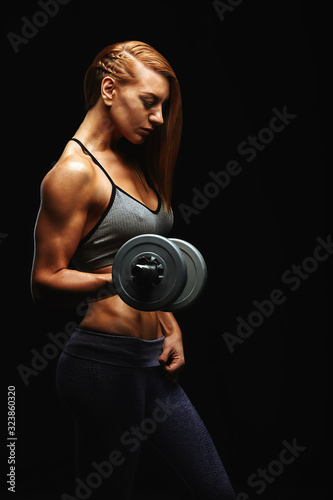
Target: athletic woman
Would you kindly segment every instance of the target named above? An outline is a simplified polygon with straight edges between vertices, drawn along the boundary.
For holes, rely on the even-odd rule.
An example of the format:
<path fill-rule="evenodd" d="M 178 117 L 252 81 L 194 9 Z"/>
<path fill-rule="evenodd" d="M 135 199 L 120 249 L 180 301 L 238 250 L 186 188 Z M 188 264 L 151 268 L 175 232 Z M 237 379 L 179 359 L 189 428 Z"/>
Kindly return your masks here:
<path fill-rule="evenodd" d="M 229 500 L 235 498 L 231 485 L 210 436 L 195 409 L 177 382 L 177 377 L 184 364 L 184 357 L 181 331 L 173 315 L 166 312 L 144 312 L 131 308 L 112 292 L 111 268 L 115 255 L 123 243 L 139 234 L 153 233 L 166 236 L 172 228 L 173 218 L 170 204 L 173 172 L 179 147 L 182 124 L 181 95 L 176 75 L 165 58 L 149 45 L 141 42 L 131 41 L 109 46 L 99 53 L 86 73 L 84 87 L 87 114 L 73 137 L 67 144 L 59 160 L 42 181 L 41 204 L 35 231 L 35 255 L 32 273 L 32 290 L 36 302 L 47 305 L 87 305 L 87 310 L 79 326 L 72 334 L 59 360 L 57 368 L 57 386 L 59 394 L 72 411 L 76 428 L 76 446 L 77 488 L 84 488 L 99 499 L 130 500 L 142 443 L 148 439 L 176 469 L 195 498 L 209 500 Z"/>

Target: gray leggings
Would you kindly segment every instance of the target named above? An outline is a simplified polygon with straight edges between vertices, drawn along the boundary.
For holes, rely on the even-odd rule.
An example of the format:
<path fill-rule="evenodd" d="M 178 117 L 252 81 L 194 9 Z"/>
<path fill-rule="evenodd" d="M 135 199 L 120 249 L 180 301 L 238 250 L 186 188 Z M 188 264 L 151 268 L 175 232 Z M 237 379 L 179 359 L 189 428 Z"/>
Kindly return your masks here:
<path fill-rule="evenodd" d="M 74 489 L 76 496 L 62 495 L 62 500 L 76 499 L 130 500 L 142 443 L 148 440 L 179 473 L 195 500 L 235 500 L 235 494 L 210 436 L 197 412 L 180 386 L 165 379 L 157 358 L 162 352 L 164 338 L 151 341 L 136 338 L 115 336 L 77 329 L 73 333 L 59 359 L 57 369 L 57 388 L 60 396 L 70 409 L 74 417 L 76 430 L 76 460 L 77 476 Z"/>

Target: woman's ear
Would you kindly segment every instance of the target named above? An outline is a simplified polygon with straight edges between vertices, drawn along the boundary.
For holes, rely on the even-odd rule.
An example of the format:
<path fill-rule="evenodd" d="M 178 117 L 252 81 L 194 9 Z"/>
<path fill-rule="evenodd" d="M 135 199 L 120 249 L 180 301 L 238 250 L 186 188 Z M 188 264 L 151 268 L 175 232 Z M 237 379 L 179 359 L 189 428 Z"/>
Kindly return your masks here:
<path fill-rule="evenodd" d="M 101 96 L 105 104 L 106 105 L 111 107 L 112 105 L 115 92 L 115 81 L 113 78 L 109 77 L 105 77 L 102 82 L 101 85 Z"/>

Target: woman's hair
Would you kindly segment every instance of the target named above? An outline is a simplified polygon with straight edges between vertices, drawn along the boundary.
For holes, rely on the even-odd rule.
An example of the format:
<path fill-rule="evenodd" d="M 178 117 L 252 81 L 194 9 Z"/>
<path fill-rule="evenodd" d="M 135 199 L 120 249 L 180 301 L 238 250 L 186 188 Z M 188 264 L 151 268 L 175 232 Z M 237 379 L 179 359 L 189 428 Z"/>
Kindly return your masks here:
<path fill-rule="evenodd" d="M 156 128 L 153 134 L 146 139 L 143 145 L 135 147 L 144 164 L 142 167 L 147 177 L 148 182 L 158 191 L 167 209 L 170 210 L 172 190 L 172 179 L 179 148 L 182 126 L 182 112 L 180 88 L 176 75 L 167 60 L 151 46 L 145 43 L 137 41 L 125 41 L 127 42 L 116 43 L 105 48 L 98 54 L 87 71 L 84 82 L 84 92 L 87 111 L 95 105 L 101 96 L 101 83 L 104 78 L 111 75 L 116 81 L 123 85 L 130 84 L 135 78 L 135 60 L 165 76 L 170 84 L 170 98 L 164 113 L 164 124 Z"/>

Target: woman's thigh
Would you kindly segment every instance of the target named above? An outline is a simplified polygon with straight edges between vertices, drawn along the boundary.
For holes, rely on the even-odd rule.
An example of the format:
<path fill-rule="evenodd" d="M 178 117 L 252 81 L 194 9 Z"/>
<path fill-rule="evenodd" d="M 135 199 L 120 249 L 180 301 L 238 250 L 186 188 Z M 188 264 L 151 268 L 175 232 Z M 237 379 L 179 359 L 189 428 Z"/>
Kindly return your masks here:
<path fill-rule="evenodd" d="M 176 470 L 188 487 L 195 499 L 206 500 L 235 500 L 235 495 L 223 465 L 212 440 L 200 417 L 182 388 L 177 384 L 173 384 L 164 380 L 160 377 L 159 382 L 152 383 L 152 393 L 159 394 L 159 400 L 163 402 L 164 411 L 157 410 L 156 399 L 151 400 L 149 413 L 155 416 L 155 426 L 151 425 L 153 431 L 149 436 L 150 441 Z"/>
<path fill-rule="evenodd" d="M 96 498 L 112 498 L 116 500 L 126 500 L 130 498 L 131 490 L 139 458 L 142 441 L 134 435 L 136 427 L 144 420 L 144 383 L 140 370 L 115 366 L 73 357 L 63 353 L 59 360 L 57 370 L 57 388 L 61 398 L 69 408 L 74 417 L 76 437 L 76 469 L 77 477 L 76 484 L 85 484 L 92 492 L 91 500 Z"/>

